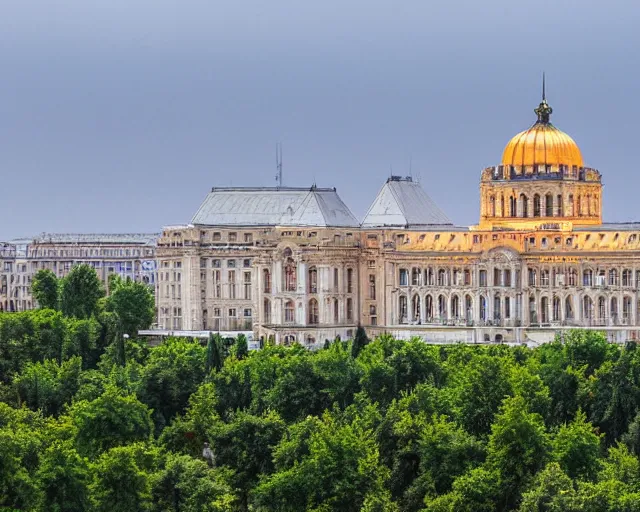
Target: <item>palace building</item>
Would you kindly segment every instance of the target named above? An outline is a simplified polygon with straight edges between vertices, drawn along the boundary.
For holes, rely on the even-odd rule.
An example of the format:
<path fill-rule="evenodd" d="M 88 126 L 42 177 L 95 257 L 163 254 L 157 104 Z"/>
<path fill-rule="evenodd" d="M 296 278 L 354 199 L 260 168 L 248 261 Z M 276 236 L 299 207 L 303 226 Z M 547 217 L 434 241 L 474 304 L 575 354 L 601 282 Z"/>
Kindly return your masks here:
<path fill-rule="evenodd" d="M 640 328 L 640 224 L 608 224 L 602 222 L 602 180 L 598 170 L 585 166 L 580 149 L 573 139 L 550 123 L 552 110 L 543 95 L 534 124 L 508 141 L 499 163 L 481 171 L 479 224 L 469 227 L 455 226 L 418 183 L 409 178 L 390 177 L 360 223 L 332 188 L 213 188 L 188 225 L 165 227 L 157 245 L 158 271 L 156 293 L 159 328 L 170 330 L 248 330 L 260 337 L 282 343 L 298 342 L 314 346 L 336 336 L 351 337 L 359 323 L 371 334 L 389 332 L 399 337 L 416 336 L 434 342 L 524 341 L 545 342 L 566 329 L 578 327 L 604 329 L 611 340 L 637 339 Z"/>

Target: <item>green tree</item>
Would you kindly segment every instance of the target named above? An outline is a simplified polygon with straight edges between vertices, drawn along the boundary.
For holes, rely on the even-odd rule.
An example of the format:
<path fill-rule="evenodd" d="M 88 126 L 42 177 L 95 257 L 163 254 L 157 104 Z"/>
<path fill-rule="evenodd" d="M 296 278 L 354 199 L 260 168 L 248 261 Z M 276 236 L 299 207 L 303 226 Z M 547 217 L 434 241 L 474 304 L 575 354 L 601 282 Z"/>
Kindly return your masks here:
<path fill-rule="evenodd" d="M 67 442 L 56 441 L 46 449 L 36 475 L 37 486 L 40 491 L 38 510 L 56 512 L 84 512 L 90 508 L 88 487 L 89 483 L 89 466 L 86 460 L 80 457 L 74 448 Z"/>
<path fill-rule="evenodd" d="M 245 335 L 239 334 L 236 339 L 233 348 L 235 357 L 240 360 L 244 359 L 248 354 L 248 345 L 247 340 Z"/>
<path fill-rule="evenodd" d="M 232 490 L 227 481 L 229 475 L 219 469 L 212 469 L 202 460 L 198 460 L 186 455 L 168 454 L 164 466 L 154 477 L 152 487 L 153 511 L 162 512 L 226 512 L 233 509 L 235 498 Z"/>
<path fill-rule="evenodd" d="M 103 453 L 97 461 L 93 469 L 94 479 L 90 487 L 92 501 L 97 512 L 141 512 L 151 510 L 151 471 L 153 467 L 153 456 L 141 445 L 134 445 L 115 447 Z"/>
<path fill-rule="evenodd" d="M 205 376 L 205 349 L 199 342 L 174 338 L 169 338 L 165 342 L 151 350 L 145 365 L 141 369 L 137 388 L 139 399 L 153 409 L 153 417 L 159 429 L 170 422 L 171 418 L 179 413 L 183 413 L 188 403 L 189 398 L 198 388 Z"/>
<path fill-rule="evenodd" d="M 571 478 L 564 473 L 558 463 L 551 463 L 539 473 L 538 473 L 530 490 L 524 493 L 522 501 L 519 508 L 519 512 L 577 512 L 581 509 L 576 508 L 576 495 Z"/>
<path fill-rule="evenodd" d="M 206 356 L 206 370 L 207 376 L 213 369 L 217 372 L 221 370 L 223 364 L 222 347 L 222 340 L 219 334 L 210 334 L 207 345 Z"/>
<path fill-rule="evenodd" d="M 148 329 L 151 325 L 154 319 L 155 313 L 155 302 L 153 294 L 150 287 L 143 283 L 133 281 L 129 279 L 124 280 L 118 277 L 110 281 L 110 294 L 107 298 L 106 303 L 107 310 L 115 312 L 120 320 L 121 324 L 122 332 L 134 337 L 137 336 L 138 331 L 144 329 Z"/>
<path fill-rule="evenodd" d="M 78 356 L 60 364 L 53 360 L 47 360 L 41 363 L 28 363 L 24 369 L 14 380 L 14 385 L 21 401 L 34 410 L 41 409 L 44 414 L 57 416 L 62 410 L 63 405 L 69 403 L 80 386 L 81 360 Z"/>
<path fill-rule="evenodd" d="M 261 474 L 267 474 L 273 472 L 273 458 L 272 451 L 282 437 L 285 428 L 284 421 L 274 412 L 260 417 L 240 412 L 232 415 L 230 423 L 216 422 L 209 429 L 209 439 L 217 464 L 232 469 L 234 473 L 233 486 L 239 490 L 240 496 L 240 503 L 243 509 L 247 509 L 249 491 L 255 486 Z"/>
<path fill-rule="evenodd" d="M 82 319 L 88 318 L 97 313 L 99 300 L 104 296 L 104 290 L 96 272 L 92 267 L 86 264 L 81 264 L 73 267 L 67 276 L 61 280 L 60 304 L 62 312 L 66 315 Z"/>
<path fill-rule="evenodd" d="M 505 400 L 503 405 L 492 426 L 487 451 L 487 465 L 500 474 L 500 498 L 498 502 L 498 508 L 502 510 L 510 510 L 519 502 L 521 492 L 527 487 L 533 477 L 547 462 L 549 458 L 550 446 L 549 438 L 546 432 L 542 417 L 535 413 L 528 412 L 526 402 L 520 395 Z"/>
<path fill-rule="evenodd" d="M 600 437 L 594 431 L 593 426 L 586 419 L 586 415 L 580 410 L 573 422 L 568 425 L 562 426 L 552 440 L 553 450 L 553 457 L 559 462 L 560 466 L 571 479 L 589 479 L 595 477 L 599 467 Z"/>
<path fill-rule="evenodd" d="M 81 401 L 74 403 L 70 410 L 69 415 L 77 430 L 76 441 L 79 453 L 93 457 L 113 447 L 124 445 L 132 442 L 149 440 L 153 431 L 153 426 L 151 420 L 151 413 L 147 407 L 133 396 L 127 394 L 110 384 L 103 394 L 93 401 Z"/>
<path fill-rule="evenodd" d="M 354 339 L 352 343 L 352 356 L 354 359 L 358 357 L 363 348 L 367 345 L 369 341 L 366 335 L 364 328 L 360 325 L 358 325 Z"/>
<path fill-rule="evenodd" d="M 33 297 L 41 308 L 50 309 L 58 309 L 59 303 L 59 284 L 58 279 L 54 272 L 48 269 L 41 269 L 34 275 L 31 287 L 31 292 Z"/>

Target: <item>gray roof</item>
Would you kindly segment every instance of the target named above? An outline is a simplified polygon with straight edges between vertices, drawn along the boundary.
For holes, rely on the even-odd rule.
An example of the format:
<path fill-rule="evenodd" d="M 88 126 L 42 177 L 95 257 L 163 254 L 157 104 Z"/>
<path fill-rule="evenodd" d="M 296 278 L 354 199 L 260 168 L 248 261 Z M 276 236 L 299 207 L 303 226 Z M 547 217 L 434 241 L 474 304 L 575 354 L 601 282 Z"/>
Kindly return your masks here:
<path fill-rule="evenodd" d="M 282 187 L 278 188 L 241 188 L 213 188 L 207 196 L 190 222 L 195 225 L 224 226 L 305 226 L 330 227 L 357 227 L 359 223 L 338 195 L 335 189 L 311 187 L 305 188 Z"/>
<path fill-rule="evenodd" d="M 32 238 L 32 243 L 50 243 L 73 244 L 125 244 L 148 245 L 156 245 L 157 240 L 160 235 L 156 233 L 150 234 L 146 233 L 110 234 L 73 234 L 43 233 Z"/>
<path fill-rule="evenodd" d="M 403 178 L 396 176 L 391 176 L 384 185 L 366 214 L 361 227 L 393 227 L 416 228 L 439 225 L 451 226 L 452 222 L 428 195 L 420 185 L 409 177 Z"/>

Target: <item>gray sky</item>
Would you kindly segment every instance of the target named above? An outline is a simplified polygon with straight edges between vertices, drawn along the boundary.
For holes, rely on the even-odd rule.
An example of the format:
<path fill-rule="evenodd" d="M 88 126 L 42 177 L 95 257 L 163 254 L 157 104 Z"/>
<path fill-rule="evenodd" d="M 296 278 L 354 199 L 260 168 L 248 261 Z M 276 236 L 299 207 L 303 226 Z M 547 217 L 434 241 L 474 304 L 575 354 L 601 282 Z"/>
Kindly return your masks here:
<path fill-rule="evenodd" d="M 275 142 L 283 143 L 285 185 L 333 186 L 360 219 L 389 173 L 407 174 L 411 158 L 413 174 L 456 224 L 472 224 L 478 221 L 478 182 L 482 168 L 499 163 L 506 141 L 534 122 L 542 69 L 547 73 L 547 97 L 554 110 L 552 121 L 579 142 L 586 164 L 601 170 L 605 184 L 604 215 L 607 221 L 640 220 L 637 204 L 640 170 L 637 162 L 640 76 L 640 1 L 537 0 L 530 2 L 484 0 L 406 1 L 195 0 L 4 0 L 0 7 L 0 160 L 2 172 L 1 239 L 43 232 L 156 231 L 163 225 L 188 222 L 211 186 L 275 185 Z"/>

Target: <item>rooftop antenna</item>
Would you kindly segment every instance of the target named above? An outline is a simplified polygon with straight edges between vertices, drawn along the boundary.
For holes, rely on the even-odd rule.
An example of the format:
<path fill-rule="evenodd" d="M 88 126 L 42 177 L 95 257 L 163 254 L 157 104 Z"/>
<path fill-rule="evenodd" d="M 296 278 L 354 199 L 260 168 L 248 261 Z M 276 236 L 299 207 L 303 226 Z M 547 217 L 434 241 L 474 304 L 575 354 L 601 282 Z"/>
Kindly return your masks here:
<path fill-rule="evenodd" d="M 543 70 L 542 87 L 542 98 L 543 102 L 546 101 L 546 96 L 545 77 L 545 73 Z"/>
<path fill-rule="evenodd" d="M 277 142 L 276 147 L 276 163 L 277 173 L 275 178 L 277 183 L 277 187 L 279 188 L 283 186 L 282 160 L 282 144 Z"/>
<path fill-rule="evenodd" d="M 412 177 L 413 177 L 412 172 L 412 157 L 410 154 L 409 161 L 409 176 Z"/>

